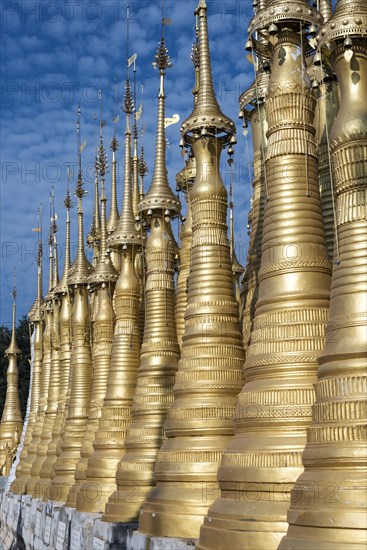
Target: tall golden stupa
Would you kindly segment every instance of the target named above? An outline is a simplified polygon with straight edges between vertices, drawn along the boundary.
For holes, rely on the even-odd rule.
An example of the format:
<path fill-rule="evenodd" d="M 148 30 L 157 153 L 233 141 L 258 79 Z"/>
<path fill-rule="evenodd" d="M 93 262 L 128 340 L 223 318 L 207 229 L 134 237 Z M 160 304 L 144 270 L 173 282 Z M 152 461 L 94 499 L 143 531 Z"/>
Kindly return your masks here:
<path fill-rule="evenodd" d="M 12 293 L 13 302 L 12 307 L 12 331 L 10 344 L 5 351 L 6 356 L 9 362 L 7 373 L 7 383 L 6 396 L 0 424 L 0 460 L 1 476 L 9 476 L 11 466 L 16 455 L 17 448 L 20 440 L 23 422 L 20 406 L 18 387 L 18 380 L 19 376 L 18 372 L 17 359 L 22 354 L 16 340 L 16 301 L 17 293 L 15 277 L 16 277 L 14 270 L 14 287 Z"/>
<path fill-rule="evenodd" d="M 199 0 L 193 19 L 193 109 L 182 122 L 180 143 L 184 164 L 175 181 L 183 200 L 170 188 L 167 166 L 166 127 L 179 117 L 165 118 L 166 74 L 171 67 L 163 9 L 161 37 L 154 62 L 159 78 L 154 168 L 149 189 L 143 189 L 147 171 L 143 142 L 139 158 L 139 111 L 136 104 L 136 54 L 131 55 L 127 31 L 127 64 L 122 110 L 124 114 L 124 151 L 120 162 L 118 133 L 122 132 L 115 112 L 110 181 L 103 133 L 102 94 L 100 90 L 100 131 L 95 167 L 93 223 L 87 239 L 94 256 L 90 264 L 85 255 L 82 200 L 85 194 L 82 169 L 81 112 L 78 108 L 78 175 L 75 193 L 78 200 L 78 252 L 72 265 L 70 259 L 70 170 L 65 201 L 67 238 L 64 272 L 59 281 L 55 206 L 51 200 L 48 293 L 42 297 L 42 241 L 39 237 L 37 298 L 30 312 L 33 347 L 29 415 L 14 481 L 0 506 L 0 546 L 4 541 L 3 533 L 33 541 L 36 548 L 114 548 L 119 544 L 132 550 L 194 547 L 201 550 L 348 549 L 367 547 L 366 463 L 367 255 L 366 187 L 367 183 L 367 0 L 337 0 L 334 11 L 330 0 L 256 0 L 245 46 L 254 70 L 253 82 L 239 97 L 245 136 L 251 126 L 253 165 L 251 209 L 238 215 L 241 224 L 248 222 L 249 243 L 244 271 L 235 253 L 233 178 L 227 191 L 220 174 L 222 153 L 233 170 L 236 125 L 218 106 L 212 75 L 207 2 Z M 12 341 L 6 353 L 9 359 L 7 398 L 0 427 L 0 459 L 7 476 L 22 429 L 17 390 L 17 356 L 14 291 Z M 121 209 L 117 206 L 119 164 L 123 177 Z M 6 517 L 18 510 L 17 528 Z M 176 238 L 173 219 L 182 221 Z M 109 216 L 107 182 L 111 187 Z"/>

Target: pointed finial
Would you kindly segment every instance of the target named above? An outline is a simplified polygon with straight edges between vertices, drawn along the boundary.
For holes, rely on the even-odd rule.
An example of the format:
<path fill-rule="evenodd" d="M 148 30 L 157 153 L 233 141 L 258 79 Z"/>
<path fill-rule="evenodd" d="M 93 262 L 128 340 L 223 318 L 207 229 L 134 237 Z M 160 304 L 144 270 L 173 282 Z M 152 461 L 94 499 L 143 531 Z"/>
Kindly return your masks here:
<path fill-rule="evenodd" d="M 12 308 L 12 330 L 11 341 L 9 347 L 5 351 L 6 356 L 14 355 L 20 355 L 21 351 L 17 344 L 16 339 L 16 299 L 17 295 L 16 282 L 16 269 L 14 266 L 13 275 L 13 289 L 11 295 L 13 299 Z"/>
<path fill-rule="evenodd" d="M 207 14 L 207 6 L 204 0 L 200 0 L 198 7 L 195 13 L 199 20 L 199 61 L 200 65 L 199 88 L 197 99 L 193 112 L 184 122 L 181 128 L 181 132 L 183 136 L 189 138 L 188 134 L 203 134 L 203 131 L 216 134 L 223 132 L 231 136 L 235 133 L 235 126 L 232 120 L 223 114 L 215 96 L 212 76 L 209 44 Z"/>
<path fill-rule="evenodd" d="M 57 215 L 55 209 L 55 196 L 54 187 L 52 186 L 51 194 L 52 196 L 52 223 L 53 245 L 53 290 L 57 286 L 59 281 L 58 264 L 58 250 L 57 233 L 58 229 L 57 220 Z"/>
<path fill-rule="evenodd" d="M 134 104 L 129 77 L 129 59 L 127 50 L 127 76 L 125 84 L 124 97 L 121 108 L 125 115 L 126 122 L 125 133 L 124 171 L 123 198 L 120 217 L 116 228 L 109 236 L 107 240 L 109 246 L 114 247 L 118 247 L 122 245 L 133 245 L 134 243 L 141 244 L 140 228 L 136 227 L 133 210 L 131 176 L 131 136 L 130 117 L 134 110 Z M 128 32 L 129 4 L 127 7 L 127 44 L 128 42 Z"/>
<path fill-rule="evenodd" d="M 101 195 L 100 199 L 101 205 L 100 241 L 100 246 L 99 255 L 96 266 L 93 272 L 89 277 L 89 282 L 93 284 L 99 284 L 111 282 L 116 282 L 118 275 L 113 265 L 107 252 L 107 227 L 106 206 L 107 200 L 105 192 L 105 176 L 108 171 L 107 157 L 104 145 L 103 134 L 103 129 L 104 125 L 102 119 L 102 108 L 100 114 L 100 142 L 96 159 L 96 166 L 100 177 L 101 187 Z"/>
<path fill-rule="evenodd" d="M 83 216 L 82 203 L 82 198 L 87 194 L 83 186 L 82 161 L 82 152 L 85 147 L 86 143 L 81 144 L 81 110 L 80 105 L 78 106 L 76 127 L 77 135 L 78 165 L 78 174 L 76 186 L 74 194 L 75 194 L 78 200 L 78 235 L 77 256 L 69 271 L 68 281 L 68 285 L 87 284 L 87 278 L 92 269 L 92 267 L 85 256 L 84 245 Z"/>
<path fill-rule="evenodd" d="M 169 186 L 167 174 L 166 159 L 165 109 L 164 75 L 167 69 L 172 67 L 165 42 L 164 31 L 164 15 L 162 12 L 162 36 L 155 57 L 154 67 L 159 70 L 160 78 L 160 86 L 158 96 L 158 109 L 156 139 L 155 162 L 152 183 L 149 190 L 139 205 L 139 210 L 143 215 L 149 213 L 154 210 L 162 210 L 166 216 L 172 217 L 177 215 L 180 211 L 180 203 Z"/>
<path fill-rule="evenodd" d="M 139 171 L 140 183 L 139 194 L 139 198 L 140 202 L 143 199 L 144 195 L 144 178 L 147 174 L 149 170 L 148 165 L 145 158 L 144 147 L 142 145 L 139 160 Z"/>
<path fill-rule="evenodd" d="M 53 279 L 53 257 L 54 253 L 53 238 L 53 206 L 52 189 L 49 195 L 49 220 L 50 218 L 49 233 L 47 243 L 49 246 L 49 275 L 48 288 L 48 292 L 45 298 L 47 300 L 52 299 Z"/>
<path fill-rule="evenodd" d="M 68 289 L 67 281 L 71 264 L 70 253 L 70 210 L 73 206 L 72 198 L 71 197 L 70 190 L 71 172 L 70 165 L 68 162 L 67 169 L 67 188 L 65 196 L 63 203 L 66 209 L 66 227 L 65 248 L 65 252 L 64 267 L 62 276 L 58 284 L 54 290 L 54 294 L 62 294 L 67 293 Z"/>

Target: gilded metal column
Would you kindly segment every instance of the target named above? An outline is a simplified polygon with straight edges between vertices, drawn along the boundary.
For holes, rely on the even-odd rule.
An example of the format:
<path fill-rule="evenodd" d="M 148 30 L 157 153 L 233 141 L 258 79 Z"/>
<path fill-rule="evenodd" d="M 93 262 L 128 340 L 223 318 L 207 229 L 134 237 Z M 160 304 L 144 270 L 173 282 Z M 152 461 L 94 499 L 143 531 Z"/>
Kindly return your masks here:
<path fill-rule="evenodd" d="M 16 471 L 16 476 L 10 488 L 13 493 L 18 494 L 24 494 L 27 481 L 31 466 L 31 462 L 27 462 L 29 447 L 31 443 L 35 424 L 38 413 L 39 401 L 41 390 L 41 378 L 43 347 L 43 311 L 41 306 L 43 302 L 42 291 L 42 236 L 40 222 L 41 213 L 39 208 L 38 213 L 39 217 L 38 224 L 38 234 L 37 269 L 37 296 L 30 313 L 30 321 L 33 325 L 34 329 L 34 337 L 33 344 L 34 348 L 32 366 L 32 384 L 30 389 L 31 395 L 31 403 L 27 429 L 19 462 Z"/>
<path fill-rule="evenodd" d="M 232 418 L 236 397 L 243 384 L 243 363 L 244 357 L 238 312 L 238 305 L 234 295 L 230 249 L 227 232 L 227 194 L 219 172 L 221 149 L 230 142 L 235 142 L 233 122 L 221 112 L 214 94 L 211 70 L 207 23 L 207 5 L 201 0 L 198 7 L 199 27 L 200 83 L 197 102 L 191 115 L 182 125 L 182 134 L 187 143 L 192 146 L 196 161 L 196 180 L 190 193 L 192 212 L 192 233 L 191 268 L 182 352 L 174 388 L 174 401 L 168 413 L 165 428 L 167 438 L 159 452 L 154 472 L 157 484 L 145 501 L 140 518 L 139 529 L 147 535 L 177 537 L 197 537 L 202 519 L 217 492 L 216 475 L 221 456 L 233 433 Z"/>
<path fill-rule="evenodd" d="M 235 417 L 235 436 L 224 454 L 218 473 L 222 494 L 211 507 L 202 527 L 198 548 L 214 550 L 225 547 L 253 549 L 276 549 L 287 528 L 286 521 L 291 489 L 303 469 L 302 455 L 306 442 L 306 429 L 310 423 L 318 355 L 323 346 L 325 325 L 328 317 L 331 267 L 327 253 L 318 183 L 318 168 L 313 121 L 316 101 L 312 94 L 304 60 L 304 41 L 303 26 L 317 23 L 317 15 L 304 0 L 285 4 L 270 0 L 264 14 L 260 12 L 249 26 L 252 33 L 268 24 L 270 35 L 276 36 L 272 50 L 272 66 L 265 106 L 268 127 L 266 160 L 267 200 L 264 221 L 261 267 L 259 274 L 259 294 L 245 366 L 245 384 L 239 396 Z"/>
<path fill-rule="evenodd" d="M 168 185 L 166 162 L 165 105 L 164 76 L 166 71 L 171 65 L 163 36 L 154 59 L 160 74 L 160 88 L 158 98 L 158 114 L 156 140 L 155 165 L 151 187 L 139 204 L 138 211 L 150 229 L 145 248 L 146 273 L 145 286 L 145 324 L 136 389 L 132 407 L 132 422 L 125 439 L 125 452 L 119 463 L 116 474 L 117 489 L 108 500 L 103 518 L 105 521 L 124 522 L 137 521 L 140 509 L 147 495 L 155 484 L 153 471 L 158 451 L 164 440 L 164 423 L 169 407 L 173 400 L 172 392 L 179 355 L 175 322 L 175 298 L 174 267 L 177 248 L 170 226 L 170 219 L 180 212 L 180 204 Z"/>
<path fill-rule="evenodd" d="M 332 185 L 333 185 L 332 168 L 330 165 L 330 158 L 329 135 L 339 109 L 338 88 L 338 84 L 336 80 L 325 80 L 320 83 L 320 95 L 318 99 L 316 111 L 316 138 L 318 146 L 319 172 L 319 183 L 324 225 L 329 257 L 332 261 L 334 252 L 334 240 L 335 226 L 333 200 Z"/>
<path fill-rule="evenodd" d="M 67 283 L 70 266 L 70 209 L 73 205 L 69 190 L 70 176 L 70 168 L 68 168 L 68 186 L 64 201 L 64 205 L 66 209 L 66 229 L 65 252 L 64 268 L 62 276 L 54 291 L 55 296 L 60 300 L 59 324 L 60 350 L 60 375 L 57 413 L 52 431 L 52 438 L 47 449 L 47 455 L 40 469 L 40 479 L 38 483 L 39 496 L 48 501 L 49 493 L 49 487 L 53 475 L 53 467 L 61 451 L 60 444 L 65 427 L 66 413 L 66 408 L 68 404 L 68 390 L 70 383 L 71 343 L 71 314 L 72 306 Z"/>
<path fill-rule="evenodd" d="M 134 109 L 129 78 L 125 85 L 125 95 L 122 108 L 126 115 L 123 199 L 120 218 L 117 227 L 109 236 L 107 240 L 109 246 L 119 251 L 121 255 L 121 268 L 114 292 L 113 305 L 116 320 L 112 344 L 111 360 L 108 375 L 107 388 L 99 424 L 93 444 L 93 452 L 89 457 L 84 480 L 81 484 L 77 498 L 77 510 L 88 512 L 103 512 L 108 498 L 116 488 L 115 477 L 117 467 L 124 450 L 124 442 L 131 419 L 131 411 L 139 364 L 140 346 L 140 336 L 138 322 L 138 316 L 140 301 L 140 285 L 134 269 L 135 254 L 141 246 L 140 228 L 136 227 L 132 205 L 131 164 L 131 138 L 130 117 Z"/>
<path fill-rule="evenodd" d="M 240 96 L 240 104 L 242 111 L 242 115 L 251 125 L 251 131 L 253 151 L 253 180 L 252 184 L 253 190 L 251 201 L 251 210 L 249 214 L 248 224 L 250 228 L 250 236 L 246 261 L 246 267 L 242 282 L 243 309 L 242 314 L 242 327 L 244 348 L 246 353 L 249 346 L 258 295 L 259 279 L 259 273 L 261 261 L 264 215 L 266 196 L 265 176 L 266 132 L 267 128 L 264 99 L 266 95 L 269 81 L 269 72 L 261 68 L 254 83 Z"/>
<path fill-rule="evenodd" d="M 176 301 L 176 310 L 175 317 L 178 343 L 181 349 L 185 326 L 185 315 L 187 306 L 188 288 L 188 282 L 190 271 L 190 261 L 192 238 L 192 226 L 191 207 L 189 194 L 196 177 L 196 167 L 195 158 L 192 154 L 185 164 L 185 168 L 180 172 L 176 176 L 177 189 L 183 192 L 187 202 L 186 217 L 181 226 L 179 235 L 180 237 L 179 262 L 177 282 Z"/>
<path fill-rule="evenodd" d="M 5 476 L 9 475 L 11 466 L 19 444 L 22 430 L 23 422 L 20 406 L 19 396 L 18 381 L 19 376 L 17 363 L 18 357 L 22 354 L 16 340 L 16 299 L 17 293 L 14 274 L 14 287 L 12 293 L 13 300 L 12 309 L 12 332 L 10 346 L 5 350 L 5 354 L 8 359 L 9 363 L 7 371 L 7 384 L 5 400 L 0 426 L 0 463 L 1 475 Z"/>
<path fill-rule="evenodd" d="M 58 259 L 57 228 L 54 200 L 54 190 L 52 187 L 51 198 L 51 206 L 52 210 L 51 223 L 51 234 L 53 249 L 53 279 L 52 286 L 53 290 L 50 308 L 52 312 L 51 325 L 51 357 L 50 376 L 45 414 L 41 437 L 36 452 L 36 459 L 33 463 L 30 474 L 31 476 L 27 488 L 27 492 L 38 498 L 42 497 L 42 493 L 41 489 L 38 485 L 43 464 L 46 458 L 48 445 L 52 439 L 52 432 L 58 409 L 58 402 L 60 386 L 60 339 L 59 328 L 60 308 L 61 302 L 59 296 L 54 293 L 59 281 L 58 272 Z"/>
<path fill-rule="evenodd" d="M 366 403 L 367 297 L 366 284 L 367 262 L 366 238 L 367 130 L 367 4 L 362 0 L 339 0 L 332 18 L 321 28 L 319 45 L 332 49 L 331 59 L 341 91 L 340 109 L 330 134 L 331 159 L 334 173 L 337 221 L 335 251 L 336 262 L 333 269 L 330 313 L 327 329 L 325 346 L 319 358 L 318 380 L 315 386 L 316 400 L 313 409 L 313 421 L 309 429 L 307 445 L 303 456 L 304 472 L 299 478 L 292 492 L 291 506 L 288 512 L 289 529 L 279 548 L 284 549 L 334 548 L 343 549 L 365 548 L 367 539 L 366 434 Z"/>
<path fill-rule="evenodd" d="M 108 170 L 107 159 L 102 136 L 102 114 L 101 112 L 100 132 L 100 140 L 96 164 L 101 181 L 101 200 L 100 245 L 98 261 L 95 269 L 88 279 L 92 289 L 95 294 L 96 310 L 93 326 L 92 353 L 93 367 L 93 382 L 87 426 L 80 453 L 81 457 L 77 465 L 75 473 L 75 482 L 68 495 L 66 505 L 70 507 L 76 506 L 78 492 L 80 485 L 85 479 L 85 472 L 89 458 L 93 451 L 93 444 L 102 412 L 103 402 L 106 393 L 111 354 L 114 325 L 114 314 L 112 306 L 112 299 L 115 283 L 118 277 L 107 251 L 107 234 L 105 180 L 105 175 Z M 100 90 L 101 111 L 102 111 L 102 94 Z"/>
<path fill-rule="evenodd" d="M 44 325 L 44 329 L 42 339 L 43 349 L 41 373 L 40 389 L 38 409 L 32 435 L 32 439 L 28 448 L 28 453 L 22 468 L 22 475 L 27 476 L 24 485 L 24 491 L 28 494 L 32 493 L 34 486 L 32 478 L 32 469 L 35 462 L 37 462 L 37 450 L 41 440 L 46 411 L 47 407 L 49 384 L 51 369 L 52 341 L 52 303 L 53 295 L 52 291 L 53 283 L 53 228 L 51 223 L 48 242 L 49 246 L 49 271 L 48 292 L 41 307 L 43 311 Z M 50 209 L 50 219 L 52 215 Z"/>
<path fill-rule="evenodd" d="M 68 285 L 73 294 L 72 327 L 71 374 L 71 389 L 64 434 L 60 447 L 61 451 L 54 465 L 54 475 L 49 490 L 50 500 L 65 502 L 67 495 L 74 480 L 75 469 L 80 456 L 80 451 L 88 420 L 92 383 L 92 367 L 90 337 L 90 324 L 87 283 L 92 268 L 85 256 L 84 244 L 82 199 L 86 192 L 83 188 L 83 180 L 81 160 L 80 127 L 80 108 L 79 106 L 77 124 L 78 146 L 78 156 L 79 170 L 75 193 L 78 199 L 78 247 L 76 260 L 69 270 Z"/>

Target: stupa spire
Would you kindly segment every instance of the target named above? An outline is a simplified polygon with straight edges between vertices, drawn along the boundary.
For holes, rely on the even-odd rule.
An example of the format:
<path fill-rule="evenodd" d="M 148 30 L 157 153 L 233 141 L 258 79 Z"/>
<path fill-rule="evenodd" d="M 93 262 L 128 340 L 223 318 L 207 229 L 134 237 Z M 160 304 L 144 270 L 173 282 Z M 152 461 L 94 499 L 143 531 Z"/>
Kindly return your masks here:
<path fill-rule="evenodd" d="M 71 171 L 70 166 L 68 163 L 67 172 L 67 188 L 63 203 L 66 210 L 66 222 L 65 245 L 65 251 L 64 266 L 62 275 L 58 285 L 55 290 L 60 293 L 64 293 L 67 292 L 67 282 L 69 271 L 71 265 L 70 250 L 70 209 L 73 208 L 73 203 L 72 198 L 70 193 L 70 189 Z"/>
<path fill-rule="evenodd" d="M 16 268 L 14 268 L 13 277 L 13 289 L 11 295 L 13 299 L 12 308 L 12 330 L 11 341 L 9 347 L 5 350 L 5 354 L 9 357 L 10 356 L 17 356 L 21 354 L 21 350 L 17 344 L 16 337 L 16 299 L 17 295 L 16 280 Z"/>
<path fill-rule="evenodd" d="M 198 537 L 200 525 L 215 493 L 217 470 L 221 456 L 233 431 L 232 418 L 236 397 L 243 384 L 243 349 L 239 323 L 238 305 L 234 293 L 230 248 L 227 235 L 227 193 L 219 171 L 220 156 L 223 146 L 234 141 L 234 123 L 221 112 L 214 94 L 211 72 L 207 22 L 207 10 L 205 2 L 200 2 L 197 12 L 199 20 L 200 73 L 198 99 L 192 114 L 182 125 L 182 145 L 192 146 L 196 162 L 196 179 L 189 194 L 192 218 L 192 240 L 185 326 L 180 359 L 173 389 L 173 402 L 168 412 L 165 424 L 165 440 L 157 456 L 154 473 L 157 484 L 145 500 L 139 520 L 139 530 L 151 536 L 168 536 L 194 538 Z M 203 487 L 210 486 L 214 493 L 203 495 Z"/>
<path fill-rule="evenodd" d="M 174 213 L 179 211 L 180 207 L 178 200 L 169 186 L 168 181 L 166 163 L 166 145 L 165 122 L 165 102 L 164 79 L 166 70 L 172 67 L 172 65 L 165 42 L 164 31 L 164 18 L 162 18 L 162 36 L 155 57 L 154 67 L 159 70 L 160 78 L 160 84 L 158 96 L 158 109 L 156 139 L 155 160 L 152 184 L 149 190 L 139 205 L 140 212 L 145 212 L 149 210 L 168 210 L 168 216 L 170 212 Z"/>
<path fill-rule="evenodd" d="M 107 504 L 104 519 L 111 521 L 132 521 L 137 519 L 145 497 L 155 485 L 153 467 L 160 447 L 164 439 L 164 421 L 173 396 L 172 392 L 179 355 L 175 322 L 175 299 L 174 268 L 177 246 L 171 232 L 170 218 L 177 214 L 180 206 L 169 187 L 166 168 L 164 120 L 164 72 L 170 65 L 168 54 L 164 39 L 164 18 L 162 13 L 162 36 L 155 59 L 160 73 L 160 86 L 158 98 L 158 112 L 156 160 L 152 184 L 146 196 L 139 206 L 148 233 L 145 249 L 145 278 L 144 293 L 146 314 L 137 383 L 132 409 L 132 422 L 126 436 L 125 445 L 125 452 L 118 466 L 116 477 L 117 489 L 111 496 Z M 127 499 L 128 486 L 133 483 L 137 490 L 138 497 L 132 502 Z"/>
<path fill-rule="evenodd" d="M 5 402 L 0 425 L 0 466 L 2 475 L 9 475 L 10 468 L 18 446 L 23 422 L 20 407 L 18 384 L 18 373 L 17 358 L 22 354 L 16 340 L 16 299 L 17 295 L 16 282 L 16 271 L 14 267 L 14 285 L 11 295 L 13 299 L 12 308 L 12 330 L 11 341 L 5 353 L 9 361 L 9 365 L 7 371 L 7 385 Z"/>
<path fill-rule="evenodd" d="M 212 76 L 208 29 L 207 12 L 207 6 L 205 0 L 200 0 L 199 4 L 195 13 L 198 19 L 199 53 L 200 64 L 199 79 L 199 87 L 197 100 L 194 104 L 194 109 L 191 115 L 185 121 L 182 125 L 182 132 L 188 132 L 201 130 L 203 135 L 207 129 L 214 129 L 231 134 L 235 134 L 235 126 L 232 120 L 223 114 L 220 108 L 215 95 Z"/>
<path fill-rule="evenodd" d="M 83 284 L 87 284 L 87 278 L 92 269 L 92 267 L 86 258 L 84 244 L 83 215 L 82 199 L 87 194 L 83 186 L 82 161 L 82 152 L 87 142 L 81 143 L 81 108 L 79 104 L 77 112 L 77 120 L 76 124 L 78 159 L 78 173 L 76 187 L 74 192 L 77 199 L 78 231 L 77 254 L 76 258 L 69 272 L 68 285 Z"/>
<path fill-rule="evenodd" d="M 52 218 L 51 222 L 52 226 L 53 246 L 53 289 L 55 289 L 58 284 L 59 280 L 59 276 L 58 253 L 58 248 L 57 233 L 58 229 L 57 220 L 57 215 L 55 209 L 55 195 L 54 188 L 53 186 L 51 191 L 52 211 Z"/>
<path fill-rule="evenodd" d="M 124 173 L 123 198 L 120 217 L 116 228 L 109 236 L 107 241 L 110 246 L 117 247 L 124 244 L 132 244 L 141 242 L 140 233 L 136 228 L 132 201 L 132 197 L 131 147 L 132 136 L 131 127 L 131 115 L 134 111 L 134 104 L 128 70 L 127 68 L 127 77 L 125 83 L 125 89 L 124 96 L 121 108 L 125 115 L 125 141 L 124 164 Z"/>
<path fill-rule="evenodd" d="M 119 143 L 116 137 L 116 125 L 119 120 L 119 117 L 115 110 L 113 120 L 114 133 L 110 143 L 110 148 L 112 152 L 112 160 L 111 183 L 111 193 L 110 210 L 109 215 L 107 221 L 107 229 L 109 235 L 117 226 L 119 218 L 119 215 L 117 203 L 117 175 L 116 156 L 116 152 L 119 148 Z M 117 88 L 116 77 L 115 75 L 114 92 L 114 104 L 116 107 L 117 99 Z"/>

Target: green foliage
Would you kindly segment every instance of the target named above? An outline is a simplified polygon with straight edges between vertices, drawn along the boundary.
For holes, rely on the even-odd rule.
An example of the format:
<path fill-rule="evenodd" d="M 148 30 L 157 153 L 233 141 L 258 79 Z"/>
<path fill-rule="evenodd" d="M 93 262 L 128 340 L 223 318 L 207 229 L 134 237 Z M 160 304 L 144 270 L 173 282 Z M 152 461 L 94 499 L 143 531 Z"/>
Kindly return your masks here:
<path fill-rule="evenodd" d="M 16 338 L 18 345 L 21 350 L 22 354 L 18 360 L 19 378 L 19 392 L 21 411 L 24 419 L 26 408 L 29 389 L 30 367 L 30 360 L 31 356 L 30 343 L 29 324 L 26 316 L 24 316 L 19 321 L 16 331 Z M 11 337 L 11 330 L 4 326 L 0 326 L 0 418 L 1 418 L 6 396 L 6 374 L 8 365 L 8 361 L 5 355 L 5 351 L 9 345 Z"/>

